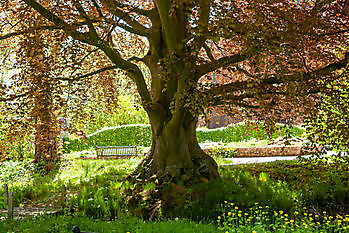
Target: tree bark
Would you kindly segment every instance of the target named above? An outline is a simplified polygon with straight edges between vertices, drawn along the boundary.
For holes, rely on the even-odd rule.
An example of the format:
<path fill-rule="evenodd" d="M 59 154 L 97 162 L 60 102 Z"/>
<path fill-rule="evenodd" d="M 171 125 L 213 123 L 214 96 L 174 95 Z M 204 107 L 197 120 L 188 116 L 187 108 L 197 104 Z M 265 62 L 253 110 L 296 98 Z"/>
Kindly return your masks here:
<path fill-rule="evenodd" d="M 146 208 L 141 209 L 143 217 L 155 218 L 161 209 L 163 213 L 174 213 L 179 209 L 183 208 L 187 201 L 191 201 L 196 194 L 187 191 L 192 188 L 197 184 L 204 182 L 208 182 L 219 178 L 218 167 L 214 159 L 207 155 L 200 147 L 197 141 L 196 134 L 196 129 L 197 117 L 193 117 L 188 111 L 184 110 L 179 114 L 181 118 L 175 118 L 159 120 L 165 117 L 154 110 L 150 115 L 150 120 L 152 128 L 152 145 L 150 150 L 133 173 L 127 179 L 129 183 L 141 185 L 139 190 L 133 189 L 128 195 L 127 203 L 138 207 L 140 202 L 147 200 Z M 142 189 L 149 181 L 155 183 L 156 188 L 152 191 Z"/>

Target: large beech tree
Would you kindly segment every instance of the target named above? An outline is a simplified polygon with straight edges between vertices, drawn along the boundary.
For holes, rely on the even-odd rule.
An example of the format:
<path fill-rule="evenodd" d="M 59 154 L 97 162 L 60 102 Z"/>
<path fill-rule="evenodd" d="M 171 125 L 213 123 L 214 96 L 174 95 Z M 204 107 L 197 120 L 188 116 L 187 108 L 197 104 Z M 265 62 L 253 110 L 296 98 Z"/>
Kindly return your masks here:
<path fill-rule="evenodd" d="M 133 174 L 136 180 L 155 180 L 174 184 L 157 196 L 169 205 L 177 205 L 176 200 L 184 193 L 179 184 L 189 186 L 197 182 L 204 182 L 219 177 L 216 162 L 202 151 L 196 139 L 196 127 L 198 115 L 205 106 L 229 105 L 236 110 L 249 112 L 260 118 L 272 123 L 276 119 L 287 116 L 289 111 L 300 110 L 305 114 L 307 109 L 317 101 L 317 95 L 321 90 L 317 84 L 347 67 L 349 52 L 345 50 L 339 51 L 348 38 L 348 11 L 347 1 L 316 1 L 268 0 L 246 1 L 205 0 L 61 0 L 48 1 L 40 0 L 8 0 L 4 6 L 8 9 L 13 8 L 11 18 L 21 14 L 14 8 L 18 5 L 24 6 L 21 11 L 25 10 L 42 18 L 42 24 L 31 27 L 23 23 L 13 27 L 12 31 L 0 36 L 3 39 L 39 31 L 58 30 L 63 32 L 74 41 L 102 52 L 105 59 L 98 63 L 95 69 L 84 75 L 69 78 L 73 80 L 84 79 L 109 70 L 116 69 L 123 71 L 135 84 L 143 106 L 149 117 L 152 129 L 152 145 L 150 151 Z M 129 43 L 119 44 L 120 38 L 126 39 Z M 213 76 L 220 76 L 219 82 L 212 81 Z"/>

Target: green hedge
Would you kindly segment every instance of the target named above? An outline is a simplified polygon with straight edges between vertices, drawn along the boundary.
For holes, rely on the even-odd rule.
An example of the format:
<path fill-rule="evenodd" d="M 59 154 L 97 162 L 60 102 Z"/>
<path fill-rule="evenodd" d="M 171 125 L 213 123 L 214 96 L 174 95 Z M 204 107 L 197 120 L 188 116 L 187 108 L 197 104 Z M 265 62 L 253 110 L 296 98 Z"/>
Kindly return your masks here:
<path fill-rule="evenodd" d="M 146 124 L 137 124 L 133 125 L 127 125 L 108 128 L 97 131 L 94 133 L 87 136 L 87 139 L 79 140 L 81 139 L 75 139 L 71 140 L 65 139 L 64 144 L 65 152 L 76 151 L 80 151 L 95 147 L 96 146 L 127 146 L 131 145 L 144 146 L 150 146 L 151 142 L 151 132 L 150 125 Z"/>
<path fill-rule="evenodd" d="M 147 147 L 151 145 L 151 129 L 149 124 L 136 124 L 134 125 L 127 125 L 114 127 L 101 130 L 87 136 L 86 140 L 75 139 L 71 140 L 65 139 L 65 152 L 85 150 L 97 146 L 123 146 L 134 145 Z M 217 129 L 213 129 L 199 128 L 197 131 L 197 138 L 199 143 L 206 142 L 221 142 L 225 143 L 234 142 L 238 142 L 244 140 L 248 140 L 252 138 L 263 139 L 267 139 L 267 135 L 263 129 L 263 124 L 251 123 L 248 124 L 240 123 L 239 124 L 231 125 Z M 281 125 L 277 125 L 275 133 L 271 136 L 274 138 L 285 135 L 287 132 L 292 136 L 299 136 L 305 131 L 301 128 L 293 126 L 288 128 L 280 124 Z"/>

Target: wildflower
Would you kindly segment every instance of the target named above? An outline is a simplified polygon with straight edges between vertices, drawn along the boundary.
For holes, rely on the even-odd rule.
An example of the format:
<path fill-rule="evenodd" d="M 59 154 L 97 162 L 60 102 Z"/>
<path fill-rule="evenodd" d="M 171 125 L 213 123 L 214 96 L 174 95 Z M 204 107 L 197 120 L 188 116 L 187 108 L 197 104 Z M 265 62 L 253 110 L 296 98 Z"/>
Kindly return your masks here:
<path fill-rule="evenodd" d="M 323 211 L 323 214 L 326 214 L 326 211 Z"/>
<path fill-rule="evenodd" d="M 235 209 L 238 209 L 237 205 L 236 207 L 235 205 Z"/>
<path fill-rule="evenodd" d="M 249 215 L 247 214 L 249 213 L 245 213 L 245 216 Z"/>
<path fill-rule="evenodd" d="M 231 214 L 231 212 L 228 212 L 228 216 L 232 215 Z"/>
<path fill-rule="evenodd" d="M 256 233 L 255 229 L 254 231 L 253 229 L 252 233 Z"/>
<path fill-rule="evenodd" d="M 231 203 L 229 204 L 233 206 L 234 204 L 235 203 Z"/>
<path fill-rule="evenodd" d="M 264 213 L 266 212 L 262 212 L 262 215 L 266 214 Z"/>
<path fill-rule="evenodd" d="M 274 212 L 274 215 L 277 216 L 279 214 L 276 212 Z"/>
<path fill-rule="evenodd" d="M 318 218 L 320 216 L 316 215 L 315 214 L 315 218 Z"/>
<path fill-rule="evenodd" d="M 227 201 L 224 201 L 224 203 L 227 203 Z"/>
<path fill-rule="evenodd" d="M 283 214 L 283 211 L 281 210 L 278 212 L 281 214 Z"/>
<path fill-rule="evenodd" d="M 218 219 L 221 219 L 221 216 L 218 216 Z"/>
<path fill-rule="evenodd" d="M 241 217 L 243 215 L 239 214 L 238 213 L 238 217 Z"/>
<path fill-rule="evenodd" d="M 293 221 L 295 220 L 290 220 L 291 223 L 295 222 Z"/>
<path fill-rule="evenodd" d="M 298 215 L 300 213 L 297 211 L 295 211 L 295 215 Z"/>

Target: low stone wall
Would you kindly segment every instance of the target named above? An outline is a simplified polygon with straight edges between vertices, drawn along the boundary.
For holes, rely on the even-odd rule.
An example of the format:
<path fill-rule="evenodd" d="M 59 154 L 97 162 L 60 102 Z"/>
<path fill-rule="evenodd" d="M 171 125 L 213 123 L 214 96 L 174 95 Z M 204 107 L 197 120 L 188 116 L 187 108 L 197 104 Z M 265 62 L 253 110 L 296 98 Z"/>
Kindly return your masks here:
<path fill-rule="evenodd" d="M 233 157 L 262 157 L 281 156 L 297 156 L 301 154 L 302 152 L 302 147 L 300 146 L 270 146 L 268 147 L 259 147 L 239 148 L 234 148 L 237 154 Z"/>

